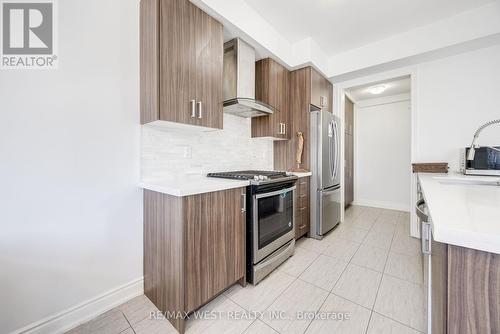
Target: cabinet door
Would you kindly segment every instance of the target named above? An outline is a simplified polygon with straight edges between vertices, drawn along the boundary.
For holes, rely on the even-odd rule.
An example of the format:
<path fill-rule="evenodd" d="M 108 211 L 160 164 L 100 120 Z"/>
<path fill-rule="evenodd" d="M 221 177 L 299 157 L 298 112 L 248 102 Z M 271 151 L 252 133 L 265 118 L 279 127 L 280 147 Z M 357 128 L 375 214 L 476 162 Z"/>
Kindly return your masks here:
<path fill-rule="evenodd" d="M 195 47 L 196 69 L 196 114 L 197 124 L 202 126 L 222 129 L 223 119 L 223 100 L 222 91 L 223 69 L 223 28 L 221 24 L 197 7 L 193 6 L 195 13 Z"/>
<path fill-rule="evenodd" d="M 272 115 L 254 118 L 252 120 L 252 137 L 271 137 L 283 139 L 290 138 L 291 128 L 290 124 L 289 111 L 290 72 L 280 64 L 269 58 L 258 61 L 256 64 L 256 99 L 266 103 L 277 109 Z"/>
<path fill-rule="evenodd" d="M 344 117 L 345 121 L 345 132 L 352 135 L 353 134 L 354 126 L 354 105 L 352 101 L 346 96 L 345 101 L 345 113 Z"/>
<path fill-rule="evenodd" d="M 196 97 L 195 52 L 195 38 L 194 19 L 196 7 L 185 0 L 160 0 L 160 21 L 159 80 L 160 84 L 159 113 L 161 120 L 191 124 L 196 124 L 196 119 L 193 113 Z"/>
<path fill-rule="evenodd" d="M 193 311 L 245 275 L 245 212 L 242 211 L 245 188 L 239 188 L 193 196 L 188 196 L 185 200 L 185 215 L 186 219 L 185 234 L 185 246 L 186 290 L 185 297 L 186 311 Z"/>
<path fill-rule="evenodd" d="M 310 103 L 319 108 L 323 107 L 322 106 L 321 99 L 323 88 L 323 78 L 320 73 L 319 73 L 315 70 L 311 68 L 311 101 Z"/>
<path fill-rule="evenodd" d="M 431 293 L 432 298 L 431 302 L 432 306 L 432 311 L 430 316 L 432 317 L 432 333 L 447 333 L 447 286 L 448 282 L 447 280 L 448 268 L 447 245 L 442 243 L 437 242 L 432 239 L 431 249 L 432 251 L 431 260 L 432 264 Z"/>
<path fill-rule="evenodd" d="M 345 133 L 345 171 L 344 175 L 345 185 L 345 206 L 346 206 L 352 203 L 354 199 L 354 191 L 353 176 L 354 170 L 353 166 L 354 164 L 353 158 L 354 160 L 353 151 L 353 136 Z"/>

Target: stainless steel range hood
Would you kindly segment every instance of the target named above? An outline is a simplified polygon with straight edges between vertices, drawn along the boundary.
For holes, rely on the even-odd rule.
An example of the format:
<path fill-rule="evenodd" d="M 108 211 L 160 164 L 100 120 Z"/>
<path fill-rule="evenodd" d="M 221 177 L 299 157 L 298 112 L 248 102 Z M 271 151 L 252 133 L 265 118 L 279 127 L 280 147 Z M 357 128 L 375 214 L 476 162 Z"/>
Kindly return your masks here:
<path fill-rule="evenodd" d="M 229 41 L 224 44 L 224 56 L 223 95 L 224 99 L 223 108 L 223 112 L 246 118 L 270 115 L 274 112 L 274 108 L 265 103 L 255 99 L 255 50 L 249 45 L 238 38 Z"/>

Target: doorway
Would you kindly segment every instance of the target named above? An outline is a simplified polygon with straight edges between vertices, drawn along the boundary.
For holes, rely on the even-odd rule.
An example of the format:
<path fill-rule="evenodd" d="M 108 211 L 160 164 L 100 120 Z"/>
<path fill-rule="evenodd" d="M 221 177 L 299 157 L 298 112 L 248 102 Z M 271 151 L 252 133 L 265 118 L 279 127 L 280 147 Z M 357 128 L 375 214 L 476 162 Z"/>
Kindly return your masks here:
<path fill-rule="evenodd" d="M 345 208 L 354 205 L 409 212 L 411 208 L 412 198 L 412 176 L 411 172 L 412 128 L 411 94 L 411 77 L 406 76 L 371 82 L 345 88 L 344 121 L 344 200 Z"/>

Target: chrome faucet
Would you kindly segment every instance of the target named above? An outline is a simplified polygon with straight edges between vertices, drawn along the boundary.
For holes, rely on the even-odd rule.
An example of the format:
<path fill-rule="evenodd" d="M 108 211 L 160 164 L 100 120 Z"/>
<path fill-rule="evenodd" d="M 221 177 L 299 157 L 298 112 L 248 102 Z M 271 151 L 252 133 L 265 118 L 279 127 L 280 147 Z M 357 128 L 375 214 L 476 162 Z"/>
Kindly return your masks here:
<path fill-rule="evenodd" d="M 481 132 L 487 127 L 494 124 L 500 124 L 500 119 L 496 119 L 486 123 L 479 127 L 474 134 L 473 140 L 471 145 L 467 156 L 467 160 L 471 161 L 474 160 L 476 147 L 477 148 L 479 148 L 479 145 L 475 144 Z M 490 146 L 485 146 L 496 151 L 500 151 L 500 149 Z"/>

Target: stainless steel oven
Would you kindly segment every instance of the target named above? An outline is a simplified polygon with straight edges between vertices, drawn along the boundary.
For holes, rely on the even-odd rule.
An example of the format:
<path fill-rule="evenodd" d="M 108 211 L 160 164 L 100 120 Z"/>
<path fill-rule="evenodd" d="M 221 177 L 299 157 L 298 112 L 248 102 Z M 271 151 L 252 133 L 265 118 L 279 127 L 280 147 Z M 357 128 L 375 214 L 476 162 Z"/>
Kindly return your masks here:
<path fill-rule="evenodd" d="M 296 192 L 296 177 L 289 177 L 279 181 L 256 185 L 252 185 L 248 188 L 247 205 L 252 209 L 247 211 L 247 281 L 253 284 L 257 284 L 287 259 L 293 255 L 295 243 L 294 237 Z"/>
<path fill-rule="evenodd" d="M 252 221 L 253 229 L 253 255 L 254 263 L 258 263 L 289 241 L 294 238 L 294 197 L 296 186 L 284 188 L 269 192 L 253 194 L 253 217 Z"/>

